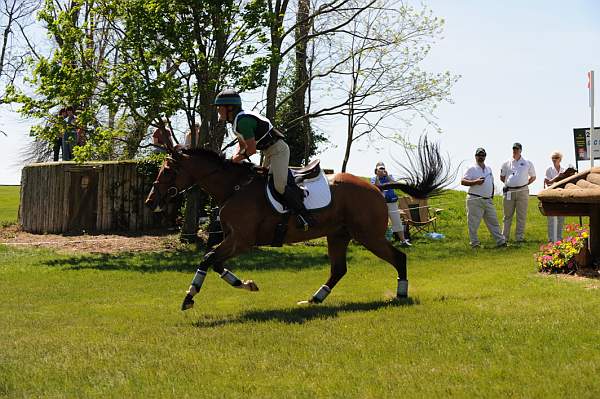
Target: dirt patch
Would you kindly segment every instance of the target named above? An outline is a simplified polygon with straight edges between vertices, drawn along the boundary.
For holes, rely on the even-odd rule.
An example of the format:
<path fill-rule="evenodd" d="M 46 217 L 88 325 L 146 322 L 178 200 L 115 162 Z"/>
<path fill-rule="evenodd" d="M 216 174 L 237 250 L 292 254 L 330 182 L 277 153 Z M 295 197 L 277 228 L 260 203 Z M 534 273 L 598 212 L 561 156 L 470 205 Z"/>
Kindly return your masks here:
<path fill-rule="evenodd" d="M 600 289 L 600 270 L 593 269 L 587 268 L 577 270 L 576 274 L 545 274 L 547 277 L 558 278 L 566 280 L 586 282 L 587 283 L 585 287 L 587 289 Z"/>
<path fill-rule="evenodd" d="M 16 225 L 0 228 L 0 243 L 14 247 L 41 247 L 54 249 L 61 252 L 76 252 L 99 253 L 152 251 L 172 250 L 181 247 L 178 231 L 164 232 L 165 231 L 146 232 L 142 234 L 103 234 L 93 235 L 89 234 L 83 235 L 37 234 L 28 233 L 22 230 Z"/>

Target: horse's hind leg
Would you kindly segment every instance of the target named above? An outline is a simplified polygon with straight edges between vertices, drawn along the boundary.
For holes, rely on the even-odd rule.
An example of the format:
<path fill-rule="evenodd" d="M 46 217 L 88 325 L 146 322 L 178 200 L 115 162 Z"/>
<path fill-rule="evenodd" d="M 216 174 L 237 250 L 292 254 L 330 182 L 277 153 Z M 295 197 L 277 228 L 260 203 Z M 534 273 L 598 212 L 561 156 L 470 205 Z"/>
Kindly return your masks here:
<path fill-rule="evenodd" d="M 298 304 L 313 303 L 321 303 L 329 294 L 334 287 L 347 272 L 347 265 L 346 258 L 347 250 L 350 239 L 349 233 L 345 229 L 341 229 L 327 236 L 328 248 L 328 253 L 331 266 L 329 278 L 324 285 L 322 285 L 308 301 L 302 301 Z"/>
<path fill-rule="evenodd" d="M 395 247 L 383 237 L 379 238 L 372 237 L 367 235 L 363 237 L 355 237 L 360 243 L 377 256 L 382 259 L 393 265 L 398 274 L 397 283 L 397 298 L 406 298 L 408 294 L 407 265 L 407 259 L 406 255 Z"/>

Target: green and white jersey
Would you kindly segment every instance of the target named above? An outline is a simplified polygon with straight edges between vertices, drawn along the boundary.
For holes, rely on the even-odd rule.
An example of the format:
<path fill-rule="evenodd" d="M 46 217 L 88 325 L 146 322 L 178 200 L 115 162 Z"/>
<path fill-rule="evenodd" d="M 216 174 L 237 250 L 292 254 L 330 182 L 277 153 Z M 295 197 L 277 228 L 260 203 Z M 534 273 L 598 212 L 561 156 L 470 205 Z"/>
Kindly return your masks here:
<path fill-rule="evenodd" d="M 241 110 L 236 116 L 232 124 L 234 132 L 239 139 L 244 141 L 248 139 L 254 138 L 258 143 L 273 127 L 272 123 L 266 118 L 255 112 Z"/>

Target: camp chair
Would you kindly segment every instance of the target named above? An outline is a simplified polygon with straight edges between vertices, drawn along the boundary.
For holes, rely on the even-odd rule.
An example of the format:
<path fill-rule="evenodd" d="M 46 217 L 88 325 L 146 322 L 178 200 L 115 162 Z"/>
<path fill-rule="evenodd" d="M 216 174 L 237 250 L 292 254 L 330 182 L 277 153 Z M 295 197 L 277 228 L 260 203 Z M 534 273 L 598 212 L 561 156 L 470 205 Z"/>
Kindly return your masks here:
<path fill-rule="evenodd" d="M 437 226 L 436 224 L 437 216 L 443 209 L 429 207 L 427 199 L 415 199 L 411 197 L 401 197 L 398 201 L 401 216 L 408 230 L 411 226 L 415 228 L 416 232 L 431 232 L 435 231 Z"/>

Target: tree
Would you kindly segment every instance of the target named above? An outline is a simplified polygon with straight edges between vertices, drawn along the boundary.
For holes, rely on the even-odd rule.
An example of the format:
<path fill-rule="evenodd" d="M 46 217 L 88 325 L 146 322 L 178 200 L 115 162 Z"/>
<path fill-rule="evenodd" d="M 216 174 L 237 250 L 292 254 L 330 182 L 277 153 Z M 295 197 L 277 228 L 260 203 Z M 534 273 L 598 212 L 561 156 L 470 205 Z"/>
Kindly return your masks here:
<path fill-rule="evenodd" d="M 429 53 L 431 45 L 441 32 L 444 21 L 433 16 L 428 9 L 417 10 L 395 0 L 379 0 L 359 15 L 349 12 L 355 16 L 342 34 L 324 38 L 331 41 L 330 51 L 325 54 L 324 72 L 317 72 L 316 76 L 321 76 L 321 84 L 326 83 L 336 98 L 320 104 L 321 108 L 311 112 L 311 117 L 334 115 L 345 115 L 347 122 L 346 143 L 342 171 L 346 170 L 353 146 L 359 139 L 366 137 L 374 141 L 381 139 L 403 143 L 403 137 L 398 132 L 397 127 L 403 113 L 415 113 L 425 117 L 435 110 L 436 104 L 448 98 L 451 88 L 458 78 L 448 72 L 431 74 L 421 70 L 420 64 Z M 346 21 L 350 17 L 342 15 L 336 18 Z M 361 2 L 355 1 L 354 5 L 358 7 Z"/>
<path fill-rule="evenodd" d="M 312 135 L 314 131 L 310 126 L 309 118 L 313 116 L 310 112 L 310 105 L 305 104 L 306 96 L 310 92 L 314 77 L 308 74 L 308 49 L 313 41 L 322 37 L 343 32 L 346 25 L 372 5 L 375 0 L 356 6 L 349 0 L 335 0 L 328 2 L 317 2 L 312 8 L 308 0 L 298 0 L 295 19 L 285 18 L 288 7 L 288 0 L 277 0 L 274 4 L 269 0 L 269 17 L 266 22 L 270 28 L 269 66 L 269 74 L 266 97 L 266 115 L 271 120 L 287 118 L 282 126 L 287 129 L 286 136 L 289 142 L 300 144 L 301 159 L 306 163 L 316 149 L 315 144 L 325 137 L 321 135 L 318 139 Z M 293 71 L 293 87 L 282 97 L 279 92 L 280 82 L 286 81 L 285 68 L 282 74 L 282 65 L 291 54 L 295 54 L 294 67 L 287 69 Z M 284 115 L 278 115 L 280 108 L 285 109 Z M 334 23 L 315 23 L 321 20 Z M 291 100 L 292 105 L 287 104 Z"/>
<path fill-rule="evenodd" d="M 25 29 L 32 23 L 34 11 L 39 7 L 40 0 L 0 0 L 0 84 L 13 84 L 26 67 L 26 60 L 33 48 L 28 47 L 29 42 Z M 0 90 L 0 100 L 4 94 Z"/>
<path fill-rule="evenodd" d="M 264 12 L 260 2 L 214 1 L 191 0 L 175 2 L 159 0 L 150 1 L 128 0 L 112 2 L 111 8 L 116 10 L 114 27 L 119 30 L 118 48 L 123 58 L 127 61 L 118 65 L 110 85 L 110 98 L 117 98 L 139 117 L 156 126 L 161 123 L 160 115 L 173 115 L 177 110 L 185 114 L 189 129 L 193 129 L 196 123 L 200 120 L 201 143 L 195 143 L 196 136 L 192 135 L 192 148 L 201 145 L 217 150 L 221 148 L 226 130 L 224 123 L 218 123 L 215 109 L 211 104 L 222 87 L 232 84 L 242 89 L 253 89 L 263 82 L 267 62 L 256 53 L 255 45 L 265 41 L 259 21 Z M 197 192 L 191 191 L 187 197 L 186 214 L 181 236 L 195 236 L 197 228 Z"/>

